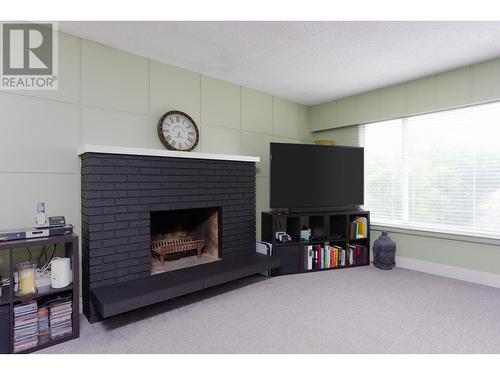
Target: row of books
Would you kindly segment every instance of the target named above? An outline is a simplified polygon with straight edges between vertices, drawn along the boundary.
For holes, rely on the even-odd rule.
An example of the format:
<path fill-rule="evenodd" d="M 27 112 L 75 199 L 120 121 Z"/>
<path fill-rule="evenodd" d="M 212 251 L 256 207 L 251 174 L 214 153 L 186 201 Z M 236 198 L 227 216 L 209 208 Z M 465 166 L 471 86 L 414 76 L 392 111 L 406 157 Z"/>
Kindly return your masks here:
<path fill-rule="evenodd" d="M 70 297 L 53 300 L 39 306 L 36 300 L 28 301 L 14 306 L 14 354 L 26 350 L 47 342 L 51 339 L 55 339 L 72 334 L 72 305 Z"/>
<path fill-rule="evenodd" d="M 367 238 L 367 218 L 365 217 L 358 217 L 350 223 L 350 237 L 348 237 L 352 240 L 358 239 Z"/>
<path fill-rule="evenodd" d="M 302 247 L 303 252 L 300 263 L 300 269 L 305 271 L 310 270 L 318 270 L 356 265 L 367 264 L 369 260 L 368 249 L 366 246 L 358 245 L 348 245 L 344 248 L 339 246 L 332 246 L 328 244 L 322 245 L 310 245 L 306 247 Z"/>

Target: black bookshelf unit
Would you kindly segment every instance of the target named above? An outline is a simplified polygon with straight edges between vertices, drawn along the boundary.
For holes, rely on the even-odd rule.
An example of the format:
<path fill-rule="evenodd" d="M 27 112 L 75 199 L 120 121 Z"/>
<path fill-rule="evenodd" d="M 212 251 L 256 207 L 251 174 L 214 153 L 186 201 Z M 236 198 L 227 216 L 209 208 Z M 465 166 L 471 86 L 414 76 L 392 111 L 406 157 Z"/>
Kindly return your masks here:
<path fill-rule="evenodd" d="M 348 210 L 344 211 L 310 212 L 299 213 L 261 212 L 261 240 L 272 244 L 273 255 L 280 259 L 280 268 L 272 270 L 271 275 L 276 276 L 290 274 L 349 268 L 370 265 L 370 212 L 363 210 Z M 358 246 L 365 251 L 361 257 L 362 261 L 333 266 L 328 265 L 322 268 L 308 269 L 305 258 L 305 254 L 311 245 L 323 247 L 327 245 L 332 247 L 336 246 L 348 250 L 350 245 L 354 247 Z M 365 236 L 361 238 L 353 238 L 351 223 L 358 218 L 366 220 Z M 301 241 L 300 232 L 303 227 L 310 228 L 314 237 L 309 241 Z M 281 242 L 276 239 L 274 234 L 279 231 L 286 232 L 292 239 L 288 242 Z"/>
<path fill-rule="evenodd" d="M 6 252 L 9 260 L 9 273 L 10 283 L 2 288 L 2 293 L 0 297 L 0 309 L 6 312 L 3 316 L 4 319 L 8 313 L 8 353 L 14 353 L 14 308 L 23 302 L 32 301 L 41 301 L 69 294 L 72 307 L 71 315 L 72 327 L 71 333 L 59 337 L 53 338 L 38 344 L 38 346 L 16 352 L 20 354 L 29 353 L 80 337 L 79 336 L 79 253 L 78 236 L 74 234 L 58 236 L 20 240 L 5 242 L 0 242 L 0 253 Z M 68 287 L 55 289 L 50 286 L 41 287 L 34 293 L 21 296 L 16 293 L 14 289 L 14 271 L 16 267 L 14 260 L 16 252 L 22 252 L 41 247 L 55 247 L 58 256 L 70 257 L 71 261 L 72 275 L 72 282 Z M 5 331 L 7 327 L 5 323 Z"/>

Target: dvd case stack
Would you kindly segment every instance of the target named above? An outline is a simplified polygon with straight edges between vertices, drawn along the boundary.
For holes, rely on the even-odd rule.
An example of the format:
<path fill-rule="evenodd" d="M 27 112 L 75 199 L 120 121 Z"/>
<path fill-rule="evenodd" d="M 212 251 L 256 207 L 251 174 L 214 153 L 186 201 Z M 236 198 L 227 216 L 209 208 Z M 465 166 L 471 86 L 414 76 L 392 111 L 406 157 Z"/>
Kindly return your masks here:
<path fill-rule="evenodd" d="M 36 347 L 38 344 L 38 307 L 36 301 L 29 301 L 24 303 L 14 306 L 14 353 L 20 352 L 30 348 Z"/>
<path fill-rule="evenodd" d="M 49 311 L 48 307 L 44 306 L 43 306 L 38 309 L 38 336 L 39 344 L 42 344 L 48 342 L 50 338 L 49 319 Z"/>
<path fill-rule="evenodd" d="M 57 339 L 72 333 L 72 305 L 71 301 L 63 301 L 61 302 L 55 302 L 50 305 L 50 339 Z"/>

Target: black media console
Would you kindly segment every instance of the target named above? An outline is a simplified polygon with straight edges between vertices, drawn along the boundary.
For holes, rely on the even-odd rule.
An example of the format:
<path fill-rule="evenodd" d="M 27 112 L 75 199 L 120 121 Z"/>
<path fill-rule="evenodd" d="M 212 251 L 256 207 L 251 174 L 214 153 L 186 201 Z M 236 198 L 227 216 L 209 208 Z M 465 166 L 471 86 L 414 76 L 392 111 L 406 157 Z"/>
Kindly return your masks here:
<path fill-rule="evenodd" d="M 3 286 L 0 296 L 0 354 L 13 353 L 29 353 L 79 337 L 79 269 L 79 243 L 77 234 L 65 235 L 0 242 L 0 252 L 2 256 L 6 256 L 9 266 L 9 285 Z M 42 247 L 48 248 L 48 252 L 57 257 L 67 257 L 71 259 L 72 277 L 72 283 L 67 287 L 56 289 L 49 286 L 39 287 L 35 294 L 19 295 L 14 289 L 14 281 L 15 261 L 20 256 L 26 253 L 32 253 L 28 250 Z M 38 345 L 24 349 L 21 344 L 16 351 L 16 329 L 20 336 L 22 338 L 24 329 L 16 325 L 15 310 L 21 307 L 26 303 L 32 303 L 36 301 L 38 308 L 29 319 L 37 319 L 38 341 Z M 50 301 L 55 302 L 62 297 L 71 301 L 70 317 L 71 323 L 71 330 L 60 335 L 56 332 L 58 324 L 61 320 L 61 312 L 57 313 L 52 308 L 59 309 L 60 307 L 54 307 Z M 51 319 L 50 335 L 42 339 L 40 319 L 41 313 L 40 309 L 46 302 L 50 312 L 46 319 Z M 28 318 L 26 314 L 21 320 Z M 48 332 L 48 326 L 43 330 Z M 24 341 L 19 339 L 18 343 Z"/>
<path fill-rule="evenodd" d="M 289 274 L 347 268 L 370 265 L 370 219 L 369 211 L 360 210 L 342 211 L 296 213 L 262 212 L 261 221 L 261 240 L 272 244 L 273 256 L 280 258 L 280 268 L 274 269 L 271 274 L 275 276 Z M 329 255 L 326 262 L 321 267 L 316 264 L 311 268 L 307 258 L 311 250 L 315 253 L 313 263 L 324 248 L 328 250 Z M 335 253 L 330 253 L 331 250 L 338 250 L 342 255 L 342 251 L 353 252 L 352 261 L 344 259 L 345 263 L 341 264 Z M 300 232 L 303 227 L 310 228 L 313 236 L 309 241 L 300 240 Z M 275 233 L 281 231 L 286 232 L 292 239 L 288 242 L 280 242 L 275 237 Z M 354 234 L 356 219 L 364 222 L 362 230 L 366 234 L 359 236 Z M 323 251 L 323 261 L 327 257 Z"/>

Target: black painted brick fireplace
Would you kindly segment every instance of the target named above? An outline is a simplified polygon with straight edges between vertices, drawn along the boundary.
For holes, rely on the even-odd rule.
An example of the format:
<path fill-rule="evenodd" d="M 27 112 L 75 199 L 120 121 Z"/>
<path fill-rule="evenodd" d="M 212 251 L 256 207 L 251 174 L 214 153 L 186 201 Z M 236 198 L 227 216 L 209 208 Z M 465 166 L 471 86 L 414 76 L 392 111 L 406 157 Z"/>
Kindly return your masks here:
<path fill-rule="evenodd" d="M 85 153 L 81 155 L 82 219 L 82 282 L 83 312 L 90 322 L 99 321 L 100 317 L 92 304 L 90 289 L 150 276 L 150 212 L 193 208 L 220 207 L 220 221 L 219 257 L 224 258 L 255 252 L 255 162 L 229 161 L 167 157 Z"/>

